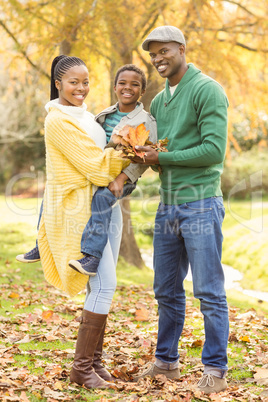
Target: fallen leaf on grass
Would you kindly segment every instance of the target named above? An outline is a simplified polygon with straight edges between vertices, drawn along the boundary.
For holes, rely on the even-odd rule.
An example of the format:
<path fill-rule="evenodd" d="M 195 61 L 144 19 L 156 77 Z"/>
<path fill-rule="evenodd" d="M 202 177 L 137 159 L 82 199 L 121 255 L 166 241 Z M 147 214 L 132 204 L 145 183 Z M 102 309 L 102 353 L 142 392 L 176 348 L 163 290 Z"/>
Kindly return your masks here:
<path fill-rule="evenodd" d="M 146 339 L 140 338 L 137 343 L 137 346 L 144 348 L 150 348 L 152 345 L 152 340 L 150 339 Z"/>
<path fill-rule="evenodd" d="M 31 323 L 35 321 L 37 321 L 38 317 L 38 315 L 30 313 L 29 314 L 25 319 L 25 323 Z"/>
<path fill-rule="evenodd" d="M 258 368 L 255 369 L 256 373 L 254 375 L 254 379 L 256 380 L 257 384 L 262 385 L 268 385 L 268 369 Z"/>
<path fill-rule="evenodd" d="M 26 391 L 22 391 L 20 397 L 20 402 L 30 402 L 30 401 L 27 396 L 25 392 Z"/>
<path fill-rule="evenodd" d="M 60 337 L 49 334 L 46 334 L 45 336 L 46 340 L 50 342 L 53 341 L 60 339 L 58 338 Z"/>
<path fill-rule="evenodd" d="M 194 390 L 194 396 L 198 398 L 199 400 L 206 401 L 210 401 L 210 398 L 208 396 L 204 395 L 204 393 L 198 390 Z"/>
<path fill-rule="evenodd" d="M 8 297 L 14 299 L 18 298 L 21 296 L 17 293 L 13 292 L 11 293 L 10 293 Z"/>
<path fill-rule="evenodd" d="M 261 350 L 266 352 L 267 351 L 268 353 L 268 346 L 263 343 L 264 342 L 259 342 L 259 343 Z"/>
<path fill-rule="evenodd" d="M 19 330 L 23 332 L 25 332 L 29 331 L 29 327 L 28 324 L 24 323 L 25 324 L 21 324 L 19 327 Z"/>
<path fill-rule="evenodd" d="M 148 310 L 144 308 L 140 308 L 135 311 L 135 320 L 138 321 L 147 321 L 149 320 L 149 316 L 150 314 L 149 310 Z"/>
<path fill-rule="evenodd" d="M 55 400 L 59 399 L 63 399 L 65 396 L 65 394 L 61 392 L 55 391 L 54 391 L 48 387 L 45 387 L 44 390 L 44 396 L 47 397 L 51 397 L 57 399 Z"/>
<path fill-rule="evenodd" d="M 57 365 L 50 368 L 51 367 L 47 367 L 46 371 L 45 369 L 44 375 L 48 378 L 53 378 L 58 375 L 61 374 L 62 370 L 62 367 L 59 365 Z"/>
<path fill-rule="evenodd" d="M 43 312 L 42 313 L 42 319 L 48 321 L 46 320 L 51 320 L 54 312 L 51 310 L 47 310 Z"/>
<path fill-rule="evenodd" d="M 111 373 L 115 378 L 120 379 L 124 381 L 129 381 L 130 378 L 129 377 L 127 373 L 127 368 L 125 366 L 121 366 L 123 367 L 120 367 L 120 369 L 111 370 L 113 371 Z"/>
<path fill-rule="evenodd" d="M 43 398 L 42 397 L 41 393 L 36 391 L 32 391 L 32 394 L 38 398 L 39 399 Z"/>
<path fill-rule="evenodd" d="M 154 354 L 157 338 L 157 308 L 152 289 L 147 289 L 143 285 L 118 286 L 117 299 L 113 301 L 107 325 L 104 346 L 105 351 L 103 355 L 107 369 L 117 376 L 112 397 L 111 390 L 99 390 L 94 393 L 96 400 L 113 402 L 122 401 L 134 402 L 143 401 L 189 402 L 193 400 L 230 402 L 234 400 L 242 402 L 251 401 L 266 401 L 268 395 L 260 383 L 267 380 L 268 360 L 267 351 L 268 345 L 267 336 L 268 320 L 266 314 L 260 314 L 251 310 L 245 315 L 239 315 L 240 309 L 233 310 L 234 319 L 231 323 L 232 342 L 240 342 L 239 348 L 231 344 L 232 359 L 243 359 L 242 368 L 246 367 L 261 378 L 250 378 L 253 382 L 248 384 L 246 379 L 239 383 L 232 380 L 232 372 L 238 369 L 237 364 L 229 368 L 228 390 L 218 395 L 195 394 L 194 386 L 202 374 L 200 358 L 191 346 L 198 346 L 203 338 L 201 329 L 196 335 L 193 321 L 200 320 L 200 328 L 203 322 L 198 307 L 194 306 L 192 297 L 187 297 L 186 312 L 186 323 L 180 345 L 180 357 L 182 372 L 181 378 L 177 381 L 167 380 L 161 376 L 153 381 L 149 377 L 135 382 L 128 381 L 137 373 L 142 372 L 154 359 Z M 12 312 L 8 311 L 9 317 L 0 317 L 0 360 L 0 398 L 8 396 L 7 402 L 15 401 L 26 402 L 24 391 L 39 400 L 43 399 L 48 402 L 86 400 L 85 394 L 81 395 L 81 386 L 69 385 L 69 377 L 79 323 L 76 319 L 82 310 L 82 304 L 78 305 L 47 284 L 38 285 L 29 283 L 15 287 L 12 283 L 1 286 L 2 294 L 5 299 L 13 292 L 20 295 L 17 309 L 24 306 L 26 299 L 31 306 L 36 305 L 31 313 L 18 313 L 14 307 Z M 29 351 L 14 345 L 14 340 L 26 342 L 34 340 L 41 341 L 41 352 L 36 342 L 31 342 Z M 134 317 L 138 309 L 150 313 L 148 321 L 136 322 Z M 18 368 L 16 354 L 25 357 L 24 368 Z M 56 344 L 51 347 L 45 342 L 56 338 L 62 343 L 60 350 Z M 250 343 L 244 340 L 242 345 L 239 337 L 250 336 Z M 71 317 L 67 319 L 61 315 L 66 312 L 66 306 Z M 26 335 L 27 323 L 30 331 L 35 333 Z M 44 304 L 46 311 L 41 308 Z M 127 314 L 131 311 L 131 317 Z"/>
<path fill-rule="evenodd" d="M 13 357 L 8 357 L 4 358 L 0 358 L 0 364 L 2 367 L 6 367 L 7 365 L 8 364 L 15 363 L 15 361 Z"/>
<path fill-rule="evenodd" d="M 250 342 L 250 340 L 249 336 L 245 335 L 246 336 L 240 336 L 239 339 L 240 341 L 245 342 Z"/>
<path fill-rule="evenodd" d="M 255 318 L 256 317 L 256 313 L 254 309 L 250 310 L 245 313 L 244 313 L 237 315 L 237 318 L 238 320 L 242 320 L 244 322 L 248 322 Z"/>
<path fill-rule="evenodd" d="M 192 342 L 190 347 L 193 348 L 201 347 L 203 345 L 203 341 L 200 339 L 196 339 L 198 340 L 195 340 Z"/>
<path fill-rule="evenodd" d="M 32 335 L 27 334 L 24 338 L 20 340 L 15 342 L 17 344 L 29 343 L 30 342 L 34 340 L 40 340 L 45 338 L 46 337 L 42 334 L 30 334 Z"/>
<path fill-rule="evenodd" d="M 266 390 L 265 390 L 262 392 L 260 394 L 261 397 L 266 397 L 267 399 L 264 400 L 264 402 L 267 402 L 268 400 L 268 389 Z"/>

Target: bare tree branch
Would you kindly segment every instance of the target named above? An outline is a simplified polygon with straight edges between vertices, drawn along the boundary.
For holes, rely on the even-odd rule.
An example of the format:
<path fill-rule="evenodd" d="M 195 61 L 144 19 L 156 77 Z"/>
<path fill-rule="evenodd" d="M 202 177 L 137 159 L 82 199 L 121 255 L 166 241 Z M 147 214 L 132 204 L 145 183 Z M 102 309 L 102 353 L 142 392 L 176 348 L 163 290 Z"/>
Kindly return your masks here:
<path fill-rule="evenodd" d="M 49 75 L 38 66 L 31 61 L 31 60 L 22 46 L 11 31 L 7 28 L 6 24 L 1 20 L 0 19 L 0 24 L 2 27 L 6 32 L 13 40 L 17 46 L 17 47 L 19 51 L 25 58 L 32 67 L 38 71 L 43 75 L 50 80 L 50 75 Z"/>
<path fill-rule="evenodd" d="M 92 4 L 88 11 L 84 13 L 82 13 L 82 17 L 78 20 L 76 25 L 72 28 L 72 35 L 76 35 L 78 28 L 82 26 L 82 24 L 86 19 L 90 13 L 92 13 L 95 9 L 97 5 L 98 0 L 93 0 Z"/>
<path fill-rule="evenodd" d="M 256 52 L 268 53 L 268 49 L 260 49 L 254 48 L 239 42 L 235 42 L 234 45 L 237 46 L 238 46 L 245 49 L 249 51 Z M 228 42 L 224 39 L 218 39 L 219 42 Z"/>
<path fill-rule="evenodd" d="M 159 13 L 156 13 L 155 15 L 148 26 L 146 28 L 144 32 L 140 35 L 141 39 L 146 37 L 151 30 L 155 27 L 155 24 L 159 16 Z M 165 7 L 166 5 L 167 4 L 162 5 Z"/>
<path fill-rule="evenodd" d="M 135 50 L 139 57 L 142 61 L 143 63 L 147 68 L 148 70 L 151 65 L 151 63 L 146 61 L 146 60 L 141 53 L 139 49 L 135 49 Z"/>
<path fill-rule="evenodd" d="M 255 16 L 253 17 L 258 18 L 255 14 L 250 11 L 244 6 L 238 2 L 233 0 L 224 0 L 228 3 L 234 4 L 238 6 L 238 7 L 242 9 L 247 13 L 250 15 Z"/>

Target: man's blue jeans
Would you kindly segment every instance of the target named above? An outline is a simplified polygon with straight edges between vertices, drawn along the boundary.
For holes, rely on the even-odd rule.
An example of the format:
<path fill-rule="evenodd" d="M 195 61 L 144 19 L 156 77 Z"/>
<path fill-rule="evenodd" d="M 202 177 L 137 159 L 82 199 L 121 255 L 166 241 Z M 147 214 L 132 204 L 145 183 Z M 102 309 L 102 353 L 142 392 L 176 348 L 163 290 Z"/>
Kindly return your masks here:
<path fill-rule="evenodd" d="M 224 275 L 221 260 L 223 237 L 221 227 L 225 212 L 222 197 L 214 197 L 179 205 L 167 205 L 160 202 L 156 216 L 154 236 L 154 267 L 155 273 L 154 286 L 155 296 L 158 302 L 159 319 L 158 338 L 156 352 L 156 358 L 166 363 L 173 363 L 179 360 L 178 347 L 178 342 L 184 326 L 186 300 L 183 282 L 188 273 L 189 263 L 192 272 L 194 296 L 200 300 L 201 310 L 204 316 L 205 340 L 202 355 L 202 363 L 207 366 L 213 366 L 224 371 L 227 371 L 227 346 L 229 329 L 228 310 L 224 285 Z"/>
<path fill-rule="evenodd" d="M 117 200 L 127 196 L 135 189 L 137 183 L 127 183 L 124 185 L 122 197 L 116 198 L 107 187 L 99 187 L 93 197 L 91 207 L 91 212 L 92 214 L 83 232 L 81 243 L 81 252 L 85 254 L 89 254 L 99 258 L 101 258 L 108 239 L 108 228 L 111 234 L 118 235 L 118 231 L 122 228 L 118 228 L 116 224 L 109 228 L 111 219 L 112 209 Z"/>

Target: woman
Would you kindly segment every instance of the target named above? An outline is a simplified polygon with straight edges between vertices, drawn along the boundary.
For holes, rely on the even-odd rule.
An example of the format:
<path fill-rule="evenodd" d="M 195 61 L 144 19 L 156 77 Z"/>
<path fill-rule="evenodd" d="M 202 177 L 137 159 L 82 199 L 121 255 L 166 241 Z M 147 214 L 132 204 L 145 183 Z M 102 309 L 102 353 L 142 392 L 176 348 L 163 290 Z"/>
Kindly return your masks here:
<path fill-rule="evenodd" d="M 113 378 L 101 364 L 102 347 L 106 321 L 116 284 L 116 274 L 115 270 L 120 246 L 122 218 L 120 208 L 117 204 L 113 209 L 111 227 L 117 229 L 117 234 L 109 232 L 107 244 L 96 276 L 90 279 L 90 286 L 87 277 L 69 267 L 68 263 L 71 258 L 77 259 L 81 258 L 80 247 L 81 235 L 91 213 L 91 200 L 97 186 L 107 186 L 130 163 L 120 158 L 118 152 L 110 148 L 103 151 L 106 141 L 105 132 L 86 109 L 84 101 L 89 91 L 89 74 L 84 62 L 77 57 L 59 56 L 53 60 L 51 71 L 51 101 L 45 106 L 48 113 L 45 123 L 46 165 L 47 179 L 44 197 L 44 207 L 38 234 L 38 245 L 45 277 L 51 284 L 73 296 L 83 289 L 87 283 L 87 293 L 77 340 L 74 362 L 70 380 L 88 388 L 106 388 L 110 386 L 107 382 Z"/>

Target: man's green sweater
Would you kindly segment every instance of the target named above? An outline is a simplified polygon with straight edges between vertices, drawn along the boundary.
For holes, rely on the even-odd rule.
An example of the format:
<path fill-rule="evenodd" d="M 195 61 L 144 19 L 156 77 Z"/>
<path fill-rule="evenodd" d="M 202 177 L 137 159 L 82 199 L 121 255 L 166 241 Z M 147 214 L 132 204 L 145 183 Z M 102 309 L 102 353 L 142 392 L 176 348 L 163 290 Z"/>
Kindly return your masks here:
<path fill-rule="evenodd" d="M 167 80 L 165 89 L 154 98 L 151 105 L 151 114 L 156 118 L 158 137 L 160 139 L 168 138 L 168 152 L 159 153 L 159 160 L 162 170 L 160 175 L 161 183 L 160 194 L 162 203 L 175 205 L 198 200 L 214 196 L 221 196 L 220 179 L 223 168 L 223 163 L 225 155 L 227 138 L 227 116 L 228 100 L 222 87 L 215 81 L 202 73 L 194 65 L 190 63 L 187 71 L 171 97 Z"/>

